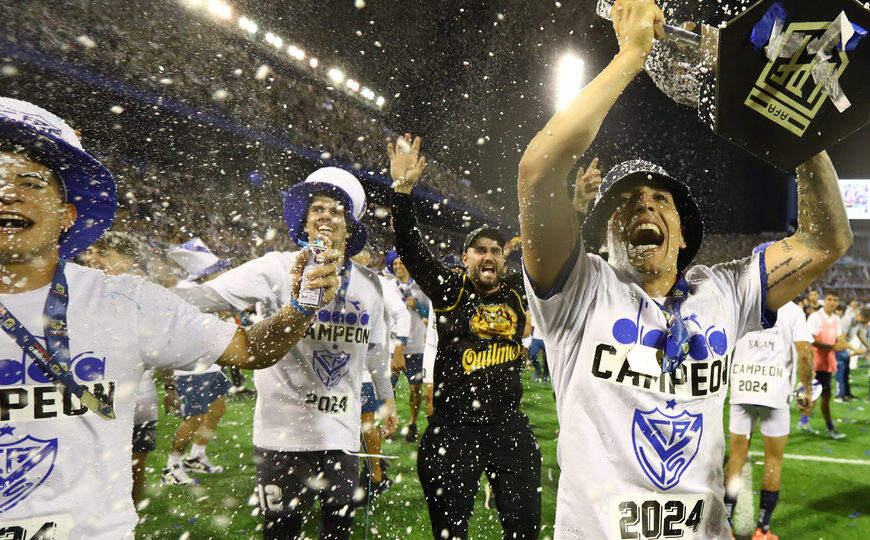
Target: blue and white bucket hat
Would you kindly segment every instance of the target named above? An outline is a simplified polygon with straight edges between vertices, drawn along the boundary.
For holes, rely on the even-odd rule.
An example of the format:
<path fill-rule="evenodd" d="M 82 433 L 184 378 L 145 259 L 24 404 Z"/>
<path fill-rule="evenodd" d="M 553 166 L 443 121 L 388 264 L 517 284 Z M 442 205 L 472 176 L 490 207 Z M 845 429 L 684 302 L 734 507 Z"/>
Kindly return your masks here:
<path fill-rule="evenodd" d="M 188 273 L 188 280 L 194 281 L 224 269 L 231 265 L 231 261 L 226 259 L 221 259 L 216 255 L 198 238 L 194 238 L 178 246 L 173 247 L 167 252 L 167 256 Z"/>
<path fill-rule="evenodd" d="M 117 194 L 115 182 L 110 172 L 97 160 L 84 151 L 80 141 L 74 130 L 60 118 L 52 113 L 33 104 L 12 98 L 0 97 L 0 140 L 18 144 L 35 154 L 40 163 L 51 169 L 61 180 L 67 201 L 75 206 L 78 215 L 71 228 L 61 233 L 59 240 L 59 256 L 63 259 L 70 259 L 90 245 L 111 226 L 117 206 Z"/>
<path fill-rule="evenodd" d="M 297 244 L 309 241 L 308 235 L 305 231 L 305 220 L 310 200 L 314 195 L 321 194 L 336 198 L 345 206 L 348 236 L 345 248 L 345 254 L 348 258 L 358 253 L 365 247 L 367 239 L 367 231 L 361 220 L 365 212 L 366 206 L 365 192 L 359 180 L 351 173 L 343 169 L 335 167 L 323 167 L 313 172 L 303 181 L 291 187 L 285 194 L 284 207 L 284 216 L 290 237 Z"/>
<path fill-rule="evenodd" d="M 642 160 L 629 160 L 615 165 L 604 177 L 591 207 L 582 224 L 582 234 L 587 247 L 596 251 L 605 242 L 608 221 L 621 200 L 620 194 L 639 185 L 659 185 L 668 190 L 672 195 L 680 217 L 686 248 L 680 250 L 677 263 L 678 271 L 683 271 L 691 262 L 700 248 L 704 232 L 704 226 L 700 208 L 694 200 L 687 184 L 670 176 L 663 168 L 650 162 Z"/>

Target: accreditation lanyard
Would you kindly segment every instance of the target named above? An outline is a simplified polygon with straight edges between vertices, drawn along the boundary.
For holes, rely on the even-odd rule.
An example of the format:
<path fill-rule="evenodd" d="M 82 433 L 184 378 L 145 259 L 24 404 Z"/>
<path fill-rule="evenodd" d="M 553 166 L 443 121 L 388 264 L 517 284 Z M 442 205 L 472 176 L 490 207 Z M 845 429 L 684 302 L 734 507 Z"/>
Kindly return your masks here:
<path fill-rule="evenodd" d="M 666 320 L 668 331 L 664 356 L 662 362 L 662 372 L 666 373 L 674 370 L 680 366 L 688 354 L 689 350 L 689 335 L 680 313 L 681 305 L 688 295 L 688 287 L 684 276 L 680 275 L 668 297 L 671 301 L 671 309 L 655 300 L 664 315 Z"/>
<path fill-rule="evenodd" d="M 70 356 L 69 338 L 67 330 L 67 312 L 69 297 L 69 292 L 64 272 L 65 261 L 59 260 L 44 308 L 44 327 L 46 347 L 42 346 L 36 338 L 8 310 L 4 305 L 0 302 L 0 326 L 8 334 L 50 379 L 64 387 L 66 391 L 76 395 L 86 407 L 104 419 L 115 419 L 112 405 L 98 398 L 81 385 L 77 383 L 69 370 Z"/>

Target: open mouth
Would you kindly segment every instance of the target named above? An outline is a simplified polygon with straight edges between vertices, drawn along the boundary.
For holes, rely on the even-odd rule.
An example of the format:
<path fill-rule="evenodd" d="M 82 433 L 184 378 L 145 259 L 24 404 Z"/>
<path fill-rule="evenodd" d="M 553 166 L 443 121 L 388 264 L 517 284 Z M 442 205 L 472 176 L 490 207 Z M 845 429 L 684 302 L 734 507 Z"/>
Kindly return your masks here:
<path fill-rule="evenodd" d="M 493 266 L 487 266 L 489 265 L 480 267 L 480 273 L 482 277 L 487 278 L 495 278 L 497 275 L 497 269 Z"/>
<path fill-rule="evenodd" d="M 0 213 L 0 229 L 8 233 L 28 229 L 34 225 L 33 221 L 21 215 L 12 213 Z"/>
<path fill-rule="evenodd" d="M 653 249 L 661 246 L 664 240 L 664 236 L 660 228 L 655 223 L 641 223 L 634 227 L 630 232 L 629 237 L 629 241 L 632 247 L 642 249 Z"/>

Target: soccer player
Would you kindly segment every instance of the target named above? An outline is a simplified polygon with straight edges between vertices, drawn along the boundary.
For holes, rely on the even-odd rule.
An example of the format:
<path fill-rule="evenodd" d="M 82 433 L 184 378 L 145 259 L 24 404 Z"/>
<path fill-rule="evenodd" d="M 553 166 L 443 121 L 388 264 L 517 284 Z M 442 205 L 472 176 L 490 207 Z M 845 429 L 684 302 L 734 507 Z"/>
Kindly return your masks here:
<path fill-rule="evenodd" d="M 837 367 L 835 351 L 840 333 L 840 318 L 835 312 L 839 304 L 839 296 L 834 290 L 825 290 L 823 300 L 823 307 L 813 312 L 807 319 L 807 323 L 814 338 L 813 342 L 815 378 L 822 385 L 822 393 L 820 397 L 820 403 L 827 430 L 828 437 L 835 440 L 843 439 L 847 436 L 835 429 L 830 410 L 832 375 L 837 372 Z M 809 425 L 809 415 L 802 414 L 797 427 L 800 430 L 815 434 L 819 433 Z"/>
<path fill-rule="evenodd" d="M 837 363 L 837 370 L 836 377 L 838 390 L 835 402 L 846 402 L 857 398 L 851 391 L 850 377 L 851 373 L 850 361 L 853 354 L 858 355 L 866 354 L 870 347 L 866 336 L 867 330 L 867 324 L 870 319 L 870 311 L 866 308 L 858 308 L 855 300 L 851 300 L 840 322 L 840 332 L 836 349 L 835 356 Z M 858 344 L 863 345 L 862 349 Z"/>
<path fill-rule="evenodd" d="M 133 424 L 135 391 L 144 370 L 150 367 L 191 368 L 218 363 L 253 369 L 269 366 L 281 358 L 306 331 L 312 317 L 288 303 L 271 318 L 244 330 L 201 313 L 167 290 L 132 275 L 109 276 L 98 270 L 64 262 L 86 248 L 110 226 L 117 204 L 115 183 L 110 173 L 83 149 L 75 132 L 57 116 L 28 102 L 0 97 L 0 317 L 5 334 L 0 343 L 0 413 L 0 446 L 4 452 L 3 490 L 0 494 L 0 536 L 111 540 L 131 538 L 138 520 L 132 500 L 130 440 Z M 336 269 L 339 253 L 324 253 L 325 265 L 306 273 L 311 287 L 324 287 L 329 302 L 339 285 Z M 294 298 L 299 294 L 303 265 L 288 268 Z"/>
<path fill-rule="evenodd" d="M 360 446 L 361 382 L 365 369 L 371 373 L 377 397 L 386 400 L 381 412 L 384 436 L 393 434 L 397 421 L 384 340 L 384 309 L 380 281 L 373 271 L 349 259 L 364 247 L 368 233 L 360 221 L 365 211 L 365 191 L 353 174 L 335 167 L 323 167 L 289 189 L 284 200 L 284 217 L 291 239 L 299 245 L 319 240 L 344 253 L 347 261 L 340 271 L 341 288 L 332 303 L 308 312 L 315 320 L 303 337 L 279 363 L 254 375 L 257 395 L 253 435 L 258 494 L 265 519 L 264 539 L 290 539 L 299 536 L 305 515 L 318 497 L 321 506 L 322 538 L 348 538 L 354 517 L 355 497 L 359 479 L 358 451 Z M 299 261 L 300 252 L 272 252 L 230 270 L 200 287 L 178 291 L 205 311 L 239 311 L 256 302 L 258 313 L 269 314 L 286 301 L 290 293 L 289 269 Z"/>
<path fill-rule="evenodd" d="M 736 343 L 731 373 L 729 429 L 731 433 L 729 459 L 726 467 L 725 504 L 730 521 L 740 488 L 741 472 L 748 456 L 751 436 L 756 423 L 760 423 L 760 429 L 764 439 L 764 473 L 762 478 L 758 521 L 753 540 L 778 540 L 777 536 L 770 532 L 770 521 L 779 497 L 783 456 L 789 433 L 790 419 L 789 404 L 797 377 L 806 389 L 812 388 L 813 340 L 801 308 L 791 301 L 778 309 L 776 324 L 770 329 L 748 333 Z M 812 393 L 808 390 L 798 401 L 798 406 L 805 415 L 813 409 Z M 768 247 L 764 244 L 755 251 Z"/>
<path fill-rule="evenodd" d="M 485 471 L 494 492 L 504 538 L 538 538 L 541 514 L 540 474 L 541 454 L 526 417 L 520 410 L 523 362 L 521 341 L 527 329 L 525 292 L 519 274 L 503 278 L 505 240 L 499 230 L 485 226 L 468 233 L 463 246 L 464 273 L 455 273 L 441 264 L 427 248 L 417 227 L 411 192 L 426 162 L 419 156 L 420 138 L 413 140 L 407 134 L 389 147 L 390 168 L 393 184 L 392 212 L 398 253 L 409 272 L 432 303 L 438 334 L 438 346 L 434 369 L 434 409 L 419 445 L 417 464 L 435 538 L 465 538 L 481 474 Z"/>
<path fill-rule="evenodd" d="M 173 389 L 166 392 L 166 398 L 179 402 L 178 411 L 182 419 L 172 438 L 166 464 L 162 471 L 161 480 L 164 485 L 193 485 L 196 481 L 187 473 L 217 474 L 225 469 L 221 466 L 212 464 L 206 452 L 206 447 L 214 436 L 217 427 L 226 410 L 226 396 L 232 384 L 216 364 L 203 371 L 176 370 L 173 374 L 162 370 L 160 375 L 165 387 Z M 212 279 L 231 265 L 230 261 L 217 257 L 200 238 L 194 238 L 170 249 L 166 255 L 188 273 L 187 279 L 180 282 L 175 286 L 183 288 Z M 223 320 L 235 320 L 231 313 L 221 313 Z M 182 457 L 192 440 L 193 444 L 189 456 Z M 174 377 L 173 381 L 167 381 L 167 377 Z"/>
<path fill-rule="evenodd" d="M 417 442 L 418 432 L 416 422 L 422 399 L 423 365 L 423 356 L 426 333 L 426 322 L 429 316 L 429 302 L 419 285 L 411 276 L 395 250 L 391 250 L 386 256 L 385 261 L 386 268 L 395 278 L 394 282 L 403 299 L 410 317 L 410 329 L 407 342 L 404 347 L 405 373 L 408 380 L 410 392 L 410 416 L 405 435 L 405 443 Z M 398 379 L 398 374 L 394 374 L 391 380 L 394 387 Z"/>
<path fill-rule="evenodd" d="M 567 193 L 566 178 L 573 165 L 587 151 L 611 107 L 641 70 L 653 43 L 655 24 L 665 22 L 661 10 L 650 0 L 618 0 L 611 11 L 620 51 L 594 79 L 532 139 L 519 163 L 518 186 L 521 232 L 531 312 L 540 325 L 547 347 L 561 430 L 557 448 L 561 470 L 556 510 L 555 537 L 610 538 L 662 535 L 719 538 L 728 536 L 722 466 L 724 455 L 723 414 L 731 352 L 738 337 L 769 324 L 777 309 L 796 296 L 848 249 L 852 237 L 833 166 L 824 152 L 798 167 L 799 225 L 797 233 L 746 259 L 712 267 L 689 266 L 703 239 L 701 212 L 685 184 L 651 163 L 637 161 L 618 164 L 608 173 L 582 225 Z M 603 241 L 607 243 L 608 260 L 584 252 L 586 245 L 595 253 Z"/>

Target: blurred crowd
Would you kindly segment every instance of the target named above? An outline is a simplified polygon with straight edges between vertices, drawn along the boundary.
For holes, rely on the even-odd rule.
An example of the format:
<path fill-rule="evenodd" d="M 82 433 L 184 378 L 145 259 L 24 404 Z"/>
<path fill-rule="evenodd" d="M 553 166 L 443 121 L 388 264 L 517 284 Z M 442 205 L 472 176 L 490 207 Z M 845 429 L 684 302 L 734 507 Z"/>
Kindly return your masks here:
<path fill-rule="evenodd" d="M 246 39 L 239 29 L 196 19 L 178 3 L 155 0 L 132 2 L 108 2 L 89 0 L 41 0 L 16 4 L 15 24 L 4 28 L 5 40 L 120 78 L 127 83 L 201 110 L 213 111 L 239 125 L 258 130 L 341 160 L 358 164 L 367 171 L 381 171 L 385 165 L 384 155 L 387 142 L 395 135 L 373 108 L 369 108 L 316 80 L 292 64 L 289 58 L 281 58 L 262 45 Z M 474 189 L 470 182 L 435 162 L 430 162 L 421 181 L 423 188 L 494 213 L 501 209 Z"/>

